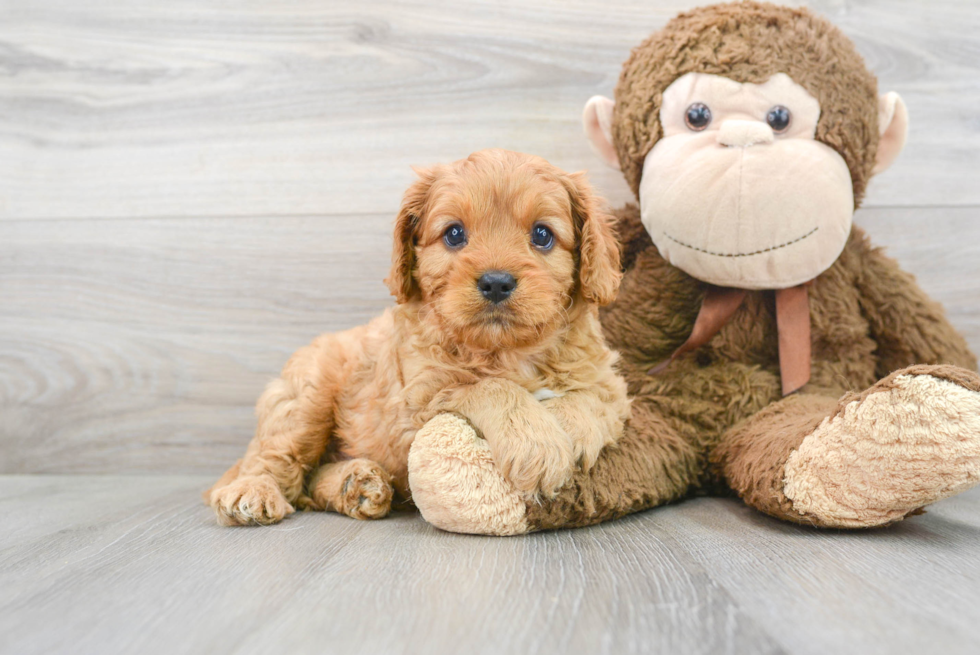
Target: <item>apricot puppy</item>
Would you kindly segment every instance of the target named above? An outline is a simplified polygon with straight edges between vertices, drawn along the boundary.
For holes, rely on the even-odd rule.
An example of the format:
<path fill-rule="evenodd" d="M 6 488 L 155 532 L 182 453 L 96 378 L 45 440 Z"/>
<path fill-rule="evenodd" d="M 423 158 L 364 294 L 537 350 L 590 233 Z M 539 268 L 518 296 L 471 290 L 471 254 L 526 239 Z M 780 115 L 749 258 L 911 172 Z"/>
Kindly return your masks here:
<path fill-rule="evenodd" d="M 604 345 L 596 308 L 614 299 L 620 279 L 619 252 L 609 218 L 581 174 L 566 174 L 537 157 L 500 150 L 484 150 L 455 163 L 417 171 L 420 177 L 407 191 L 396 221 L 392 269 L 387 283 L 399 303 L 368 324 L 337 334 L 325 334 L 295 354 L 257 402 L 258 429 L 244 456 L 204 495 L 222 524 L 271 524 L 293 512 L 295 507 L 333 510 L 360 519 L 381 518 L 389 512 L 394 494 L 409 500 L 407 454 L 417 429 L 439 412 L 455 412 L 465 417 L 488 442 L 499 470 L 525 495 L 553 496 L 567 481 L 576 466 L 591 468 L 602 448 L 620 437 L 628 410 L 625 382 L 613 371 L 617 356 Z"/>

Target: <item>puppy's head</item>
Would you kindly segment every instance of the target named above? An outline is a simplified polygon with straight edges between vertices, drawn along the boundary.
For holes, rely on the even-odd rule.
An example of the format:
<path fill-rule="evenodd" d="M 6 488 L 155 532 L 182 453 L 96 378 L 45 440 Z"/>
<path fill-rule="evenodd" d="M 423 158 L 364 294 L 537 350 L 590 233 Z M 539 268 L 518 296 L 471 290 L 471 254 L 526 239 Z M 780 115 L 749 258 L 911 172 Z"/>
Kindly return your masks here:
<path fill-rule="evenodd" d="M 600 210 L 599 202 L 581 174 L 567 174 L 537 157 L 501 150 L 483 150 L 453 164 L 417 171 L 419 178 L 406 193 L 396 224 L 392 269 L 387 283 L 399 302 L 420 301 L 436 315 L 442 327 L 471 347 L 495 349 L 530 345 L 548 336 L 563 324 L 573 303 L 606 304 L 614 299 L 620 281 L 619 250 L 612 229 L 612 219 Z"/>

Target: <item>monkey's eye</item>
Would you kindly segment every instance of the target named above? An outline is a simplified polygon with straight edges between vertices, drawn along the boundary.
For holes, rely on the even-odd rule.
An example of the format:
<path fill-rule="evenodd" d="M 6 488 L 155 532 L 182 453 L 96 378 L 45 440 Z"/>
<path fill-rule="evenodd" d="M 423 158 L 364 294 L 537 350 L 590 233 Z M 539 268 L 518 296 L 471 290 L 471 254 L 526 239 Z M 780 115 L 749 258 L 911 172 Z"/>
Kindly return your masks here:
<path fill-rule="evenodd" d="M 767 115 L 766 120 L 769 126 L 777 133 L 783 132 L 789 127 L 791 120 L 791 113 L 789 109 L 781 105 L 777 105 L 770 109 Z"/>
<path fill-rule="evenodd" d="M 554 236 L 551 230 L 547 227 L 537 223 L 531 230 L 531 241 L 534 246 L 542 250 L 550 250 L 554 244 Z"/>
<path fill-rule="evenodd" d="M 712 117 L 710 109 L 703 103 L 694 103 L 688 107 L 685 113 L 685 123 L 692 131 L 699 131 L 703 130 L 710 124 Z"/>
<path fill-rule="evenodd" d="M 443 238 L 447 246 L 454 249 L 459 248 L 466 244 L 466 233 L 464 228 L 461 224 L 455 223 L 446 228 Z"/>

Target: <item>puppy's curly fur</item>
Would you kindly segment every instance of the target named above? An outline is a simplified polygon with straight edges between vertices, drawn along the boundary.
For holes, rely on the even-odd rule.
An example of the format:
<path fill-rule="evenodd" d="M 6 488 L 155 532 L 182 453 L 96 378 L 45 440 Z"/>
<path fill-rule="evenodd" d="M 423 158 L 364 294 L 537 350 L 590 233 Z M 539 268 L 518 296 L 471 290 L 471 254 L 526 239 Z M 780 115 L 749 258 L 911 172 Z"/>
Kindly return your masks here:
<path fill-rule="evenodd" d="M 619 254 L 610 219 L 581 175 L 564 173 L 540 158 L 501 150 L 485 150 L 452 164 L 417 171 L 419 178 L 406 193 L 396 223 L 392 270 L 387 282 L 399 304 L 368 324 L 337 334 L 325 334 L 295 354 L 257 402 L 258 429 L 245 454 L 204 496 L 222 524 L 270 524 L 300 508 L 330 509 L 357 518 L 380 518 L 388 513 L 394 493 L 408 500 L 407 457 L 415 432 L 431 417 L 446 410 L 464 415 L 489 442 L 498 468 L 527 496 L 554 496 L 578 466 L 590 469 L 602 448 L 620 437 L 628 411 L 626 385 L 613 369 L 617 356 L 604 345 L 596 308 L 613 300 L 621 278 Z M 506 298 L 495 297 L 479 282 L 487 272 L 512 276 L 514 284 Z"/>

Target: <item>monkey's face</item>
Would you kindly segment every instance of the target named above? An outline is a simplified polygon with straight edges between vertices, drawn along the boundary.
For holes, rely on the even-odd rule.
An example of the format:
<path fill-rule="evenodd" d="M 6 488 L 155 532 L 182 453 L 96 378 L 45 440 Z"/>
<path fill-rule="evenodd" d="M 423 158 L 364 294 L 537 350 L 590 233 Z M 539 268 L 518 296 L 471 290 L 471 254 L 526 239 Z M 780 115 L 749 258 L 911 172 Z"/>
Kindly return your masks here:
<path fill-rule="evenodd" d="M 640 186 L 641 215 L 644 224 L 665 260 L 699 279 L 717 285 L 752 289 L 789 287 L 811 280 L 837 260 L 849 236 L 854 207 L 851 177 L 846 162 L 835 150 L 814 139 L 821 108 L 817 100 L 785 74 L 776 74 L 763 84 L 744 84 L 716 75 L 689 73 L 677 79 L 664 91 L 660 114 L 663 136 L 646 156 Z"/>
<path fill-rule="evenodd" d="M 724 286 L 748 288 L 783 288 L 810 280 L 833 264 L 847 240 L 854 207 L 861 201 L 870 177 L 888 168 L 904 147 L 909 117 L 897 93 L 877 94 L 877 82 L 852 43 L 832 24 L 809 11 L 762 2 L 733 2 L 707 6 L 681 14 L 631 51 L 616 86 L 616 101 L 596 95 L 587 102 L 583 116 L 585 131 L 597 155 L 621 171 L 641 202 L 643 221 L 655 244 L 670 262 L 698 278 Z"/>

